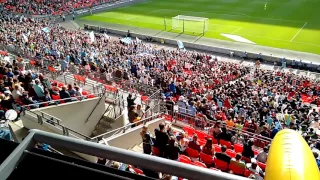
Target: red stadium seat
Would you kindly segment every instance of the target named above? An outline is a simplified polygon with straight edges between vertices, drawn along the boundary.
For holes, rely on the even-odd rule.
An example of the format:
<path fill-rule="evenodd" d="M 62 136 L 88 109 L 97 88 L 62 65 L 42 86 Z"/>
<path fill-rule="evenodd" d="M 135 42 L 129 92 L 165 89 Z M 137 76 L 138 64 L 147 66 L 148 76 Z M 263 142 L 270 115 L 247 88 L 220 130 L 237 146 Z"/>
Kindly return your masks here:
<path fill-rule="evenodd" d="M 138 168 L 133 168 L 136 173 L 140 175 L 143 175 L 144 174 L 142 170 Z"/>
<path fill-rule="evenodd" d="M 152 154 L 156 156 L 160 156 L 160 152 L 159 148 L 158 148 L 154 146 L 152 146 Z"/>
<path fill-rule="evenodd" d="M 249 177 L 251 175 L 251 171 L 250 171 L 246 169 L 244 172 L 244 176 L 247 177 Z"/>
<path fill-rule="evenodd" d="M 199 139 L 204 139 L 209 136 L 205 133 L 201 131 L 197 130 L 194 132 L 197 134 Z"/>
<path fill-rule="evenodd" d="M 243 145 L 238 144 L 234 144 L 234 148 L 236 153 L 242 153 L 243 149 Z"/>
<path fill-rule="evenodd" d="M 187 146 L 186 151 L 187 155 L 192 158 L 199 158 L 199 152 L 196 150 L 192 149 L 188 147 Z"/>
<path fill-rule="evenodd" d="M 242 168 L 232 164 L 229 164 L 229 169 L 234 173 L 232 174 L 240 175 L 244 175 L 245 169 L 246 168 Z"/>
<path fill-rule="evenodd" d="M 217 152 L 221 152 L 221 147 L 220 146 L 215 144 L 214 147 L 214 151 Z"/>
<path fill-rule="evenodd" d="M 242 156 L 241 160 L 242 159 L 245 163 L 251 163 L 251 160 L 249 158 Z"/>
<path fill-rule="evenodd" d="M 220 144 L 223 145 L 224 145 L 229 149 L 230 149 L 232 145 L 231 142 L 223 140 L 220 140 Z"/>
<path fill-rule="evenodd" d="M 179 162 L 185 163 L 188 164 L 192 164 L 192 162 L 190 158 L 184 155 L 180 155 L 179 158 Z"/>
<path fill-rule="evenodd" d="M 86 91 L 82 91 L 82 95 L 86 96 L 87 94 L 88 96 L 88 92 Z"/>
<path fill-rule="evenodd" d="M 186 126 L 184 128 L 183 126 L 183 130 L 189 135 L 187 136 L 192 136 L 195 132 L 194 128 Z"/>
<path fill-rule="evenodd" d="M 214 158 L 215 167 L 223 171 L 227 171 L 228 169 L 228 163 L 220 160 L 216 158 Z"/>
<path fill-rule="evenodd" d="M 207 168 L 207 166 L 205 164 L 198 161 L 194 162 L 192 164 L 199 167 Z"/>
<path fill-rule="evenodd" d="M 203 162 L 208 166 L 212 165 L 214 162 L 213 161 L 213 157 L 204 153 L 200 152 L 200 158 L 202 162 Z"/>
<path fill-rule="evenodd" d="M 266 168 L 266 164 L 265 164 L 261 162 L 257 162 L 258 165 L 264 172 Z"/>
<path fill-rule="evenodd" d="M 231 158 L 235 158 L 236 154 L 237 153 L 232 150 L 228 149 L 226 152 L 226 154 L 230 156 Z"/>

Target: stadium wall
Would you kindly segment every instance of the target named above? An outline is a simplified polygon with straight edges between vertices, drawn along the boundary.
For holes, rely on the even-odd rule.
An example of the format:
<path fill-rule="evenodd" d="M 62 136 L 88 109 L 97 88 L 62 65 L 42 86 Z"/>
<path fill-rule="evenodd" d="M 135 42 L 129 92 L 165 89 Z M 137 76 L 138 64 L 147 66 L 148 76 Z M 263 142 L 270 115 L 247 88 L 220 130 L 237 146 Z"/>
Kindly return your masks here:
<path fill-rule="evenodd" d="M 222 54 L 229 56 L 231 56 L 230 55 L 232 51 L 234 57 L 242 57 L 242 56 L 244 52 L 243 50 L 228 48 L 229 47 L 221 47 L 209 45 L 194 43 L 187 42 L 183 42 L 185 48 L 188 49 L 195 49 L 197 50 L 210 52 Z M 145 34 L 133 32 L 130 32 L 130 34 L 133 39 L 137 37 L 142 40 L 146 39 L 146 37 L 151 37 L 153 41 L 155 41 L 161 43 L 163 40 L 166 45 L 172 45 L 177 47 L 177 40 L 173 39 L 169 39 L 164 37 L 158 36 L 150 36 Z M 101 27 L 89 25 L 85 25 L 88 27 L 88 30 L 93 30 L 99 32 L 101 28 L 105 30 L 109 33 L 118 35 L 122 36 L 126 36 L 128 32 L 124 30 L 115 29 L 106 27 Z M 262 54 L 261 56 L 263 60 L 269 62 L 273 63 L 275 62 L 280 63 L 283 56 L 278 56 L 275 54 Z M 247 58 L 252 59 L 257 59 L 257 58 L 261 52 L 255 52 L 253 47 L 253 50 L 247 50 Z M 302 57 L 285 57 L 287 62 L 287 66 L 289 63 L 290 65 L 293 60 L 299 60 L 304 58 Z M 320 65 L 315 62 L 313 62 L 313 67 L 316 69 L 318 65 Z M 310 63 L 310 61 L 306 61 L 302 60 L 302 62 L 306 63 Z M 243 43 L 238 43 L 240 48 L 242 44 Z M 216 38 L 216 41 L 223 41 L 221 40 L 217 40 Z M 235 42 L 228 42 L 231 43 L 237 43 Z M 282 50 L 285 51 L 291 51 L 289 50 Z"/>
<path fill-rule="evenodd" d="M 125 133 L 121 133 L 119 134 L 106 139 L 105 138 L 105 143 L 106 141 L 108 145 L 116 147 L 123 149 L 130 149 L 137 145 L 141 144 L 142 142 L 142 140 L 140 134 L 141 129 L 143 125 L 139 125 L 139 126 L 132 128 L 128 129 Z M 165 122 L 165 120 L 164 118 L 160 118 L 155 120 L 154 120 L 147 123 L 148 127 L 148 129 L 153 136 L 154 136 L 154 129 L 158 128 L 160 123 Z"/>
<path fill-rule="evenodd" d="M 50 106 L 42 108 L 30 110 L 40 115 L 42 111 L 43 112 L 61 120 L 60 124 L 82 134 L 90 137 L 96 125 L 104 113 L 105 109 L 105 101 L 103 98 L 100 102 L 100 98 L 95 98 L 86 100 L 74 102 L 62 104 L 55 106 Z M 43 124 L 38 124 L 36 118 L 34 120 L 31 115 L 27 113 L 26 115 L 22 116 L 22 121 L 25 127 L 29 129 L 40 129 L 45 131 L 59 133 L 57 134 L 62 134 L 62 131 L 56 128 L 49 125 Z M 99 101 L 99 103 L 94 110 L 93 109 L 95 106 Z M 92 110 L 94 111 L 90 116 Z M 89 118 L 87 122 L 88 116 Z"/>

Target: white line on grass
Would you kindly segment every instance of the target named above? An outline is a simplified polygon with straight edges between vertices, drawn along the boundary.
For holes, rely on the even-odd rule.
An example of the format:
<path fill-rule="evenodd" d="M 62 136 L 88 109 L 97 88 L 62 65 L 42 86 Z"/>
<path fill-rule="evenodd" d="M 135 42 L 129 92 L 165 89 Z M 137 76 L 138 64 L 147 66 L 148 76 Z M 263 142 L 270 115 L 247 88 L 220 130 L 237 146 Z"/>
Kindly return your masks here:
<path fill-rule="evenodd" d="M 229 34 L 234 34 L 235 33 L 241 29 L 243 28 L 241 27 L 239 27 L 239 28 Z"/>
<path fill-rule="evenodd" d="M 305 23 L 293 37 L 290 41 L 291 43 L 295 38 L 300 32 L 307 24 L 307 22 L 305 22 Z"/>
<path fill-rule="evenodd" d="M 256 17 L 241 13 L 235 12 L 230 12 L 235 14 L 225 13 L 216 13 L 219 12 L 224 12 L 226 11 L 221 11 L 211 12 L 203 11 L 199 12 L 195 11 L 186 11 L 182 10 L 168 9 L 159 9 L 165 11 L 169 11 L 186 12 L 204 14 L 214 14 L 223 15 L 234 16 L 241 17 L 239 16 L 245 17 L 259 19 L 272 20 L 276 21 L 280 21 L 297 22 L 303 22 L 301 21 L 288 20 L 282 19 L 268 18 L 260 17 Z"/>

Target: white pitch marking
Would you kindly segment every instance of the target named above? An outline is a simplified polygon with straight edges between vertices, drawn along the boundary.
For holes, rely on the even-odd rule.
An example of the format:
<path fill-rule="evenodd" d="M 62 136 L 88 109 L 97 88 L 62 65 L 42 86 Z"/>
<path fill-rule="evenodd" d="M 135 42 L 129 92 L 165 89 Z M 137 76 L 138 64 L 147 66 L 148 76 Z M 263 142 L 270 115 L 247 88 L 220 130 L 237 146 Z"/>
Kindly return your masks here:
<path fill-rule="evenodd" d="M 295 38 L 300 32 L 307 24 L 307 22 L 305 22 L 305 23 L 294 36 L 290 41 L 291 43 Z"/>
<path fill-rule="evenodd" d="M 239 28 L 229 34 L 234 34 L 235 33 L 241 29 L 243 28 L 241 27 L 239 27 Z"/>

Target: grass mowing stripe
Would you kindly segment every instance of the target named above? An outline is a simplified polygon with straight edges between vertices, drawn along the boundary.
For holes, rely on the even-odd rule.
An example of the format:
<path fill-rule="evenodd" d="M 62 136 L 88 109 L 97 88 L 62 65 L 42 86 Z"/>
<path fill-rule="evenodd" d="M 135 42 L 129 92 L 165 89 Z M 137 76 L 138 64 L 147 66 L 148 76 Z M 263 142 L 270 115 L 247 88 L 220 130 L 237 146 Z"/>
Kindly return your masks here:
<path fill-rule="evenodd" d="M 290 41 L 291 43 L 295 38 L 300 32 L 307 24 L 307 22 L 305 22 L 305 23 L 293 37 Z"/>
<path fill-rule="evenodd" d="M 83 18 L 84 20 L 95 21 L 96 24 L 103 22 L 127 25 L 134 27 L 146 28 L 160 31 L 169 31 L 180 34 L 180 30 L 171 30 L 172 22 L 171 17 L 179 15 L 201 16 L 209 19 L 209 31 L 204 34 L 203 37 L 220 39 L 230 41 L 219 34 L 221 33 L 241 35 L 261 45 L 320 54 L 320 21 L 316 18 L 320 16 L 320 11 L 316 8 L 320 6 L 320 0 L 268 0 L 268 6 L 266 10 L 264 8 L 265 1 L 261 0 L 218 0 L 214 1 L 210 0 L 154 0 L 141 4 L 141 3 L 122 9 L 116 9 L 100 13 L 101 17 L 89 16 Z M 193 28 L 198 29 L 198 26 L 193 26 L 191 23 L 187 25 L 188 31 L 184 34 L 192 35 Z M 164 17 L 167 17 L 166 22 L 168 29 L 164 30 Z M 146 14 L 152 10 L 157 11 L 150 14 Z M 306 22 L 308 23 L 303 27 Z"/>

